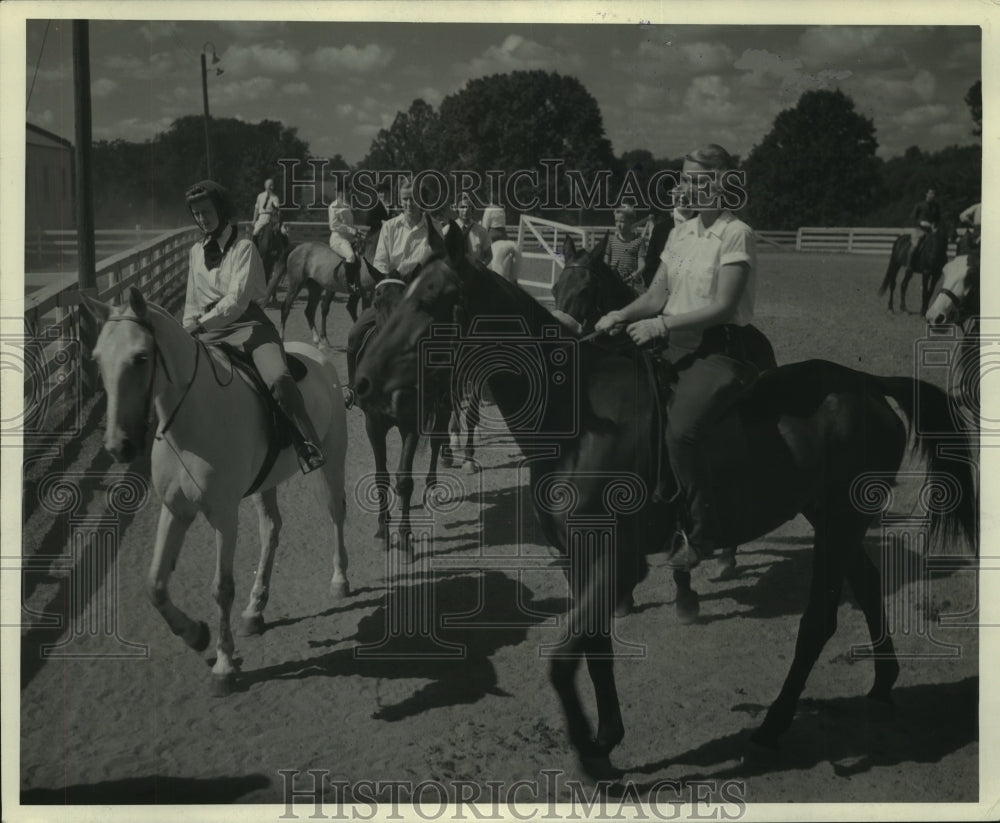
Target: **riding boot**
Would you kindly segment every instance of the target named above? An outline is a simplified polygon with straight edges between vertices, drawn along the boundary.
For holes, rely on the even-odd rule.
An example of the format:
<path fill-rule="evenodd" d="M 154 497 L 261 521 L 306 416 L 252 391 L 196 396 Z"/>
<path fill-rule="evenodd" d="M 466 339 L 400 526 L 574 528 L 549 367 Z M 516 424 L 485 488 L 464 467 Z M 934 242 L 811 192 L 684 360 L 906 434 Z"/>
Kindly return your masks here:
<path fill-rule="evenodd" d="M 306 411 L 304 401 L 298 387 L 293 386 L 275 395 L 280 408 L 293 424 L 293 437 L 300 467 L 304 474 L 311 472 L 323 466 L 325 462 L 325 458 L 318 444 L 320 439 Z"/>

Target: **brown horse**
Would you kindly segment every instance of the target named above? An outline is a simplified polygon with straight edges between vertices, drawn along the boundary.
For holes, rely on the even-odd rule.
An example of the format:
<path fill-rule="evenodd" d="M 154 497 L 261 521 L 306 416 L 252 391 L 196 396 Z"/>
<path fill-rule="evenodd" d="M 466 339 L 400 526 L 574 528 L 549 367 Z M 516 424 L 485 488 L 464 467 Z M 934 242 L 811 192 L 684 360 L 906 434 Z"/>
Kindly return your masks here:
<path fill-rule="evenodd" d="M 308 294 L 305 314 L 316 346 L 322 343 L 330 345 L 327 335 L 327 319 L 330 305 L 336 293 L 348 296 L 347 308 L 353 320 L 357 320 L 356 306 L 359 298 L 364 309 L 371 305 L 374 286 L 378 279 L 371 270 L 365 253 L 359 253 L 357 263 L 360 268 L 357 288 L 353 288 L 348 275 L 348 265 L 344 258 L 327 244 L 311 241 L 292 247 L 276 264 L 267 288 L 266 303 L 272 299 L 283 277 L 288 276 L 288 289 L 281 306 L 282 337 L 292 305 L 304 285 Z M 321 326 L 317 332 L 315 317 L 317 305 L 321 310 Z M 366 243 L 361 251 L 368 249 Z"/>
<path fill-rule="evenodd" d="M 282 230 L 282 225 L 279 217 L 273 218 L 253 237 L 253 241 L 263 262 L 266 280 L 270 283 L 276 264 L 286 256 L 290 243 L 287 236 Z"/>
<path fill-rule="evenodd" d="M 395 491 L 399 498 L 401 515 L 398 533 L 400 549 L 408 554 L 412 553 L 412 536 L 410 516 L 411 499 L 414 488 L 413 463 L 422 429 L 430 432 L 430 463 L 425 483 L 424 498 L 433 493 L 437 482 L 437 465 L 440 452 L 448 437 L 446 428 L 451 412 L 451 403 L 447 394 L 441 394 L 432 403 L 429 408 L 421 409 L 415 404 L 389 404 L 363 403 L 362 408 L 365 415 L 366 431 L 373 452 L 376 473 L 375 481 L 379 510 L 376 538 L 385 539 L 388 549 L 390 536 L 387 528 L 390 522 L 389 483 L 386 441 L 389 431 L 394 428 L 399 429 L 402 445 L 396 477 Z M 373 343 L 390 325 L 390 316 L 402 299 L 407 286 L 403 281 L 386 277 L 375 286 L 373 304 L 376 317 L 375 324 L 362 342 L 357 357 L 360 366 Z"/>
<path fill-rule="evenodd" d="M 471 353 L 497 349 L 496 337 L 480 334 L 484 319 L 516 321 L 521 328 L 520 369 L 491 369 L 487 384 L 521 450 L 530 455 L 532 501 L 546 539 L 565 556 L 574 601 L 566 620 L 567 637 L 551 657 L 550 676 L 565 714 L 570 741 L 593 774 L 608 770 L 607 756 L 625 735 L 615 680 L 612 632 L 614 608 L 646 571 L 641 556 L 657 551 L 671 512 L 648 492 L 656 482 L 656 456 L 648 445 L 659 416 L 643 362 L 638 358 L 560 336 L 551 314 L 524 291 L 466 257 L 459 232 L 449 231 L 443 241 L 432 224 L 428 228 L 434 253 L 359 367 L 355 388 L 363 403 L 401 403 L 442 378 L 435 359 L 426 357 L 428 344 Z M 956 453 L 969 445 L 950 417 L 948 396 L 935 387 L 909 377 L 881 378 L 825 361 L 809 361 L 772 369 L 760 377 L 723 427 L 738 423 L 742 437 L 723 437 L 712 455 L 729 517 L 727 536 L 733 544 L 750 542 L 803 512 L 815 529 L 812 579 L 791 667 L 780 693 L 752 738 L 759 744 L 772 747 L 791 723 L 809 673 L 834 630 L 844 581 L 849 582 L 864 614 L 872 641 L 875 678 L 869 697 L 888 704 L 899 669 L 891 637 L 885 633 L 880 572 L 864 551 L 863 537 L 878 514 L 868 499 L 871 482 L 898 472 L 906 451 L 907 428 L 887 400 L 890 396 L 913 423 L 914 446 L 926 459 L 932 481 L 947 492 L 945 505 L 928 505 L 933 535 L 961 533 L 975 542 L 976 499 L 971 466 Z M 573 679 L 583 658 L 594 687 L 599 721 L 594 736 Z M 610 541 L 580 535 L 581 521 L 614 517 L 615 530 Z M 435 324 L 459 325 L 459 335 L 433 334 Z M 526 409 L 525 397 L 537 399 Z"/>
<path fill-rule="evenodd" d="M 900 268 L 905 268 L 900 290 L 900 311 L 907 312 L 905 297 L 908 285 L 914 272 L 921 273 L 921 315 L 927 312 L 931 295 L 946 263 L 949 233 L 942 222 L 925 236 L 914 253 L 911 253 L 911 238 L 908 233 L 899 235 L 894 242 L 886 272 L 878 292 L 880 297 L 889 292 L 888 311 L 894 311 L 893 300 L 897 275 Z"/>

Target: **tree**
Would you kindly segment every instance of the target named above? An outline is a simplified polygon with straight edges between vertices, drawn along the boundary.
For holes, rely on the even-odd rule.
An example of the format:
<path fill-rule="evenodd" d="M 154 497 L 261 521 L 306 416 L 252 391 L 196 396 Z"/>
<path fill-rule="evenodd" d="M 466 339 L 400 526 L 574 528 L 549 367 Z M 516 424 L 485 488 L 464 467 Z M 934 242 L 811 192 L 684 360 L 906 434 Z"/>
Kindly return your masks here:
<path fill-rule="evenodd" d="M 976 136 L 982 136 L 982 83 L 979 79 L 968 91 L 965 96 L 964 100 L 969 107 L 972 118 L 975 124 L 972 133 Z"/>
<path fill-rule="evenodd" d="M 427 169 L 438 168 L 437 158 L 439 119 L 432 106 L 421 99 L 413 101 L 408 111 L 398 113 L 389 129 L 381 129 L 374 139 L 367 155 L 359 166 L 364 169 L 409 171 L 415 173 Z"/>
<path fill-rule="evenodd" d="M 760 229 L 790 229 L 805 225 L 852 225 L 871 207 L 878 183 L 880 164 L 875 155 L 877 144 L 873 121 L 855 112 L 853 101 L 841 91 L 818 90 L 804 93 L 794 108 L 783 111 L 776 117 L 771 131 L 750 153 L 743 165 L 747 178 L 747 215 L 751 224 Z"/>

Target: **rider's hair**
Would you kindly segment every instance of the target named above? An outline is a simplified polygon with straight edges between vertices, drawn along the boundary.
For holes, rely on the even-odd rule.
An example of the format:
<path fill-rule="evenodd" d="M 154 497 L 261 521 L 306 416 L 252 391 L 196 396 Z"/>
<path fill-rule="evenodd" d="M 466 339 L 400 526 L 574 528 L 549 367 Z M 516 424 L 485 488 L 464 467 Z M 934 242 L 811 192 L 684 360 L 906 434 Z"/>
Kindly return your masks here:
<path fill-rule="evenodd" d="M 726 171 L 734 168 L 735 164 L 731 156 L 726 149 L 717 144 L 706 144 L 685 155 L 685 160 L 697 163 L 709 170 L 720 171 Z"/>
<path fill-rule="evenodd" d="M 185 196 L 189 209 L 194 202 L 207 199 L 212 202 L 216 210 L 220 226 L 223 226 L 231 221 L 234 212 L 228 192 L 224 187 L 211 180 L 203 180 L 194 184 L 186 191 Z"/>

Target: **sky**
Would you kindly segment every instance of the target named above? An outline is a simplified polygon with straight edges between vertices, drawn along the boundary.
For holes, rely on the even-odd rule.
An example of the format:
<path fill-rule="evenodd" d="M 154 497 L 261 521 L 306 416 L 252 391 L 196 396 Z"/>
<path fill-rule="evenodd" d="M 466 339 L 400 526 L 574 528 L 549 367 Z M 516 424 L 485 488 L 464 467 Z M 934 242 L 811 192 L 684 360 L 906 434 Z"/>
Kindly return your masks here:
<path fill-rule="evenodd" d="M 597 100 L 615 153 L 644 148 L 658 157 L 676 157 L 705 142 L 717 142 L 744 157 L 770 130 L 775 116 L 810 89 L 840 88 L 854 100 L 857 111 L 873 120 L 882 158 L 898 156 L 913 144 L 927 151 L 977 142 L 964 95 L 981 74 L 981 30 L 971 26 L 753 26 L 398 23 L 151 21 L 91 21 L 90 28 L 93 137 L 142 141 L 167 128 L 176 117 L 202 113 L 199 54 L 216 52 L 223 75 L 208 75 L 210 114 L 255 122 L 268 118 L 296 128 L 315 156 L 343 155 L 351 164 L 361 161 L 377 132 L 419 97 L 434 106 L 475 78 L 514 70 L 543 69 L 577 77 Z M 25 83 L 28 121 L 73 140 L 71 22 L 32 20 L 27 25 Z"/>

